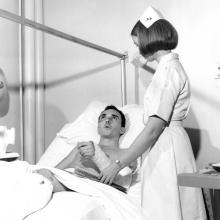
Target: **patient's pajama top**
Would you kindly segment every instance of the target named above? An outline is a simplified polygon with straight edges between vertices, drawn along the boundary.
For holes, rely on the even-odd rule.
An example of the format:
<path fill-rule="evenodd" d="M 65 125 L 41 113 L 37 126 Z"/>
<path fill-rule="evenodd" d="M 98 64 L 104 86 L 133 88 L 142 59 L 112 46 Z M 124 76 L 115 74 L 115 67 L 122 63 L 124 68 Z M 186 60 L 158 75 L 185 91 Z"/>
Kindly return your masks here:
<path fill-rule="evenodd" d="M 150 216 L 152 220 L 202 220 L 206 218 L 202 194 L 200 188 L 184 187 L 178 187 L 177 182 L 177 174 L 185 172 L 196 172 L 196 165 L 189 138 L 181 123 L 185 118 L 188 112 L 190 103 L 190 88 L 187 76 L 180 62 L 177 54 L 170 53 L 162 57 L 159 63 L 156 71 L 146 91 L 144 98 L 144 122 L 146 124 L 149 117 L 155 115 L 161 118 L 167 122 L 167 126 L 157 141 L 143 161 L 141 175 L 142 181 L 142 204 L 143 210 L 147 212 Z"/>

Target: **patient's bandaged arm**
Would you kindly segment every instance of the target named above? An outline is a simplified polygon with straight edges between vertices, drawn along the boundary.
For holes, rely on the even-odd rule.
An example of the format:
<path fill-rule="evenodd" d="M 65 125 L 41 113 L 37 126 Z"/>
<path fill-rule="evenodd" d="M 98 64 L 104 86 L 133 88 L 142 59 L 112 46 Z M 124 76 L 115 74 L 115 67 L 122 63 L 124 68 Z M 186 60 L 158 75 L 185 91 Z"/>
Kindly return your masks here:
<path fill-rule="evenodd" d="M 101 171 L 110 165 L 111 161 L 111 160 L 100 147 L 99 145 L 95 144 L 94 145 L 95 149 L 95 153 L 92 159 L 97 166 L 100 170 Z"/>
<path fill-rule="evenodd" d="M 95 149 L 95 153 L 92 159 L 93 159 L 94 162 L 100 170 L 101 171 L 110 165 L 112 161 L 109 156 L 106 155 L 104 151 L 103 151 L 99 145 L 95 144 L 94 145 Z M 120 175 L 124 176 L 129 174 L 133 172 L 132 168 L 126 167 L 122 169 L 119 173 Z"/>

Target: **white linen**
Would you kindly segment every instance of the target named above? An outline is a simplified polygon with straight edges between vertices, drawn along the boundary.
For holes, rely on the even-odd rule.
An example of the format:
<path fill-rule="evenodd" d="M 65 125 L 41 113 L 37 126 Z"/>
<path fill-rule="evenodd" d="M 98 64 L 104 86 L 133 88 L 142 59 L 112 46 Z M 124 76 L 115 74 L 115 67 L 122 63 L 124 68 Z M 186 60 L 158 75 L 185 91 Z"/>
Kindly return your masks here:
<path fill-rule="evenodd" d="M 62 170 L 54 168 L 48 168 L 53 172 L 59 181 L 63 183 L 68 188 L 78 192 L 79 193 L 71 192 L 71 198 L 72 213 L 74 216 L 74 220 L 81 219 L 92 219 L 91 216 L 96 216 L 96 220 L 110 219 L 113 220 L 148 220 L 148 218 L 143 215 L 141 208 L 133 204 L 128 198 L 126 194 L 110 186 L 100 183 L 86 179 L 82 179 Z M 55 208 L 59 210 L 60 207 L 54 206 L 52 210 L 49 203 L 48 207 L 29 217 L 28 220 L 44 220 L 49 219 L 58 220 L 61 213 L 57 214 Z M 67 194 L 64 195 L 67 197 Z M 66 215 L 66 213 L 62 213 Z"/>
<path fill-rule="evenodd" d="M 101 219 L 102 220 L 107 220 L 104 207 L 94 198 L 83 195 L 77 192 L 59 192 L 54 194 L 53 193 L 53 197 L 49 204 L 44 208 L 35 213 L 28 216 L 25 220 L 62 220 L 60 219 L 67 220 L 93 220 L 91 219 L 97 220 Z"/>
<path fill-rule="evenodd" d="M 103 110 L 108 104 L 98 101 L 92 101 L 82 113 L 74 122 L 66 124 L 63 127 L 57 134 L 56 136 L 40 159 L 37 164 L 41 166 L 49 166 L 54 167 L 64 158 L 65 158 L 76 145 L 78 141 L 93 140 L 96 144 L 99 140 L 99 136 L 97 130 L 98 117 Z M 129 104 L 131 105 L 126 105 L 120 108 L 125 114 L 126 118 L 126 131 L 124 135 L 120 138 L 120 148 L 127 148 L 134 141 L 138 134 L 142 131 L 144 127 L 143 118 L 143 106 L 135 104 Z M 128 192 L 128 195 L 131 201 L 132 200 L 134 204 L 139 204 L 140 206 L 141 201 L 140 176 L 140 172 L 135 172 L 132 178 L 133 183 Z M 138 162 L 137 171 L 139 170 L 141 164 L 141 160 L 139 157 Z"/>
<path fill-rule="evenodd" d="M 27 162 L 19 161 L 13 162 L 0 162 L 0 173 L 1 177 L 0 186 L 0 194 L 1 220 L 19 220 L 26 219 L 31 220 L 36 219 L 40 220 L 57 219 L 68 219 L 65 212 L 61 212 L 57 215 L 56 209 L 62 208 L 64 203 L 59 203 L 60 207 L 58 206 L 56 201 L 60 198 L 62 202 L 66 201 L 66 204 L 72 205 L 69 219 L 80 220 L 87 220 L 95 218 L 97 220 L 109 219 L 116 220 L 143 220 L 145 219 L 140 208 L 131 203 L 126 194 L 119 191 L 108 185 L 77 177 L 65 171 L 54 168 L 49 168 L 62 183 L 70 189 L 71 189 L 77 192 L 63 192 L 65 198 L 69 198 L 69 200 L 62 200 L 61 193 L 54 194 L 54 197 L 51 201 L 52 191 L 52 185 L 48 180 L 39 174 L 35 173 L 36 169 L 45 168 L 37 165 L 29 165 Z M 67 203 L 71 200 L 71 204 Z"/>
<path fill-rule="evenodd" d="M 25 162 L 20 161 L 10 162 L 6 162 L 0 161 L 0 175 L 1 179 L 0 184 L 0 220 L 21 220 L 28 215 L 42 208 L 50 201 L 52 193 L 53 188 L 51 184 L 47 179 L 40 175 L 32 172 L 32 166 Z"/>

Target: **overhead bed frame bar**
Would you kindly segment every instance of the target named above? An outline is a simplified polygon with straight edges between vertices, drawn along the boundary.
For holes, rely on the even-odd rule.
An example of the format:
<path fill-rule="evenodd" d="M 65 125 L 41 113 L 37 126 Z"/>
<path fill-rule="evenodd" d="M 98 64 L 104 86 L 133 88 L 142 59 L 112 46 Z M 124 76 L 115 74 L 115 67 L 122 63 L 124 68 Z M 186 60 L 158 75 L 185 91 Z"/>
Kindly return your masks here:
<path fill-rule="evenodd" d="M 127 103 L 126 81 L 126 67 L 125 63 L 127 56 L 127 54 L 122 54 L 104 47 L 95 44 L 81 39 L 65 33 L 47 26 L 41 24 L 33 21 L 31 20 L 7 11 L 2 9 L 0 9 L 0 17 L 13 21 L 22 25 L 28 26 L 30 27 L 44 32 L 64 39 L 85 46 L 117 57 L 120 58 L 121 68 L 121 86 L 122 102 L 122 106 L 126 105 Z"/>

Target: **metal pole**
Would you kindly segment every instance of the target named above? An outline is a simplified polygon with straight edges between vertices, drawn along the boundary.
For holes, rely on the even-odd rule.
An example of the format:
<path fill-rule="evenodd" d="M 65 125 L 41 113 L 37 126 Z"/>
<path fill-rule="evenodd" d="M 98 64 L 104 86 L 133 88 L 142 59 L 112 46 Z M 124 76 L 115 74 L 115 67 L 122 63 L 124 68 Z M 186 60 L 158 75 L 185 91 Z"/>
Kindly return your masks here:
<path fill-rule="evenodd" d="M 127 103 L 127 97 L 126 82 L 126 66 L 125 62 L 126 62 L 127 55 L 124 55 L 123 59 L 122 57 L 120 61 L 121 65 L 121 85 L 122 101 L 122 106 L 126 105 Z"/>
<path fill-rule="evenodd" d="M 15 14 L 2 9 L 0 9 L 0 17 L 19 23 L 23 25 L 31 27 L 49 34 L 51 34 L 58 37 L 74 42 L 90 48 L 106 53 L 120 58 L 123 58 L 124 54 L 119 53 L 109 49 L 92 43 L 73 36 L 60 31 L 41 24 L 17 15 Z"/>
<path fill-rule="evenodd" d="M 35 35 L 35 78 L 36 88 L 35 86 L 36 94 L 36 107 L 35 105 L 36 111 L 36 138 L 35 142 L 36 146 L 35 153 L 36 151 L 36 163 L 40 158 L 45 150 L 45 104 L 44 83 L 45 82 L 44 73 L 44 33 L 36 30 Z M 35 20 L 40 22 L 43 23 L 43 0 L 38 0 L 34 2 L 35 6 Z"/>
<path fill-rule="evenodd" d="M 20 145 L 21 143 L 20 150 L 20 155 L 21 153 L 20 159 L 23 160 L 24 158 L 24 126 L 23 122 L 24 122 L 23 118 L 24 114 L 23 105 L 23 72 L 24 64 L 23 66 L 24 50 L 24 42 L 23 29 L 23 25 L 19 25 L 19 84 L 20 84 L 19 88 L 20 106 Z M 20 0 L 19 3 L 19 12 L 22 17 L 23 14 L 23 0 Z"/>

